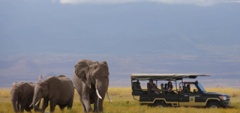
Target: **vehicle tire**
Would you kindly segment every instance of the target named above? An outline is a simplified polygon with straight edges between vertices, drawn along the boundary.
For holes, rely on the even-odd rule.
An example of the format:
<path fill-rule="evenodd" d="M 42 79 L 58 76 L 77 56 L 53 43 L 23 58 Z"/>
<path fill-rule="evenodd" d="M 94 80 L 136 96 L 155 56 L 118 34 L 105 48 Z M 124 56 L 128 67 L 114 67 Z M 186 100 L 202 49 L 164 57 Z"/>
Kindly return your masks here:
<path fill-rule="evenodd" d="M 154 104 L 154 106 L 161 107 L 167 107 L 166 103 L 163 101 L 156 101 Z"/>
<path fill-rule="evenodd" d="M 207 104 L 208 109 L 209 108 L 219 108 L 220 106 L 218 102 L 214 101 L 210 102 Z"/>

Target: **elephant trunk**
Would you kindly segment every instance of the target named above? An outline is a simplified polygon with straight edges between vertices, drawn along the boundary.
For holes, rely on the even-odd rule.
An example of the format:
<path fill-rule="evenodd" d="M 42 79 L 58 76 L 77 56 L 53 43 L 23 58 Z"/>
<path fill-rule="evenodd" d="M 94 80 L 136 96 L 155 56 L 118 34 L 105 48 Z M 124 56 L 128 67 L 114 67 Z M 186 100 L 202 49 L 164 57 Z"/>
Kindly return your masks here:
<path fill-rule="evenodd" d="M 98 97 L 97 100 L 97 112 L 101 111 L 99 109 L 100 106 L 99 105 L 99 100 L 102 99 L 103 99 L 98 90 L 99 86 L 98 88 L 98 84 L 99 84 L 97 80 L 96 81 L 96 85 L 95 83 L 96 87 L 95 85 L 96 89 L 96 93 Z"/>
<path fill-rule="evenodd" d="M 11 101 L 12 101 L 13 109 L 14 107 L 14 112 L 18 113 L 17 112 L 19 111 L 18 106 L 18 95 L 14 93 L 14 94 Z"/>
<path fill-rule="evenodd" d="M 35 112 L 36 110 L 39 111 L 40 109 L 38 105 L 38 104 L 40 101 L 42 97 L 41 96 L 38 91 L 35 90 L 32 103 L 31 102 L 30 108 L 32 106 L 34 108 Z"/>
<path fill-rule="evenodd" d="M 105 95 L 106 91 L 107 93 L 108 85 L 108 79 L 105 79 L 104 81 L 97 79 L 96 80 L 95 85 L 96 89 L 96 93 L 97 97 L 96 100 L 97 98 L 96 102 L 97 100 L 95 110 L 98 112 L 102 112 L 103 110 L 102 105 L 103 107 L 103 102 Z"/>

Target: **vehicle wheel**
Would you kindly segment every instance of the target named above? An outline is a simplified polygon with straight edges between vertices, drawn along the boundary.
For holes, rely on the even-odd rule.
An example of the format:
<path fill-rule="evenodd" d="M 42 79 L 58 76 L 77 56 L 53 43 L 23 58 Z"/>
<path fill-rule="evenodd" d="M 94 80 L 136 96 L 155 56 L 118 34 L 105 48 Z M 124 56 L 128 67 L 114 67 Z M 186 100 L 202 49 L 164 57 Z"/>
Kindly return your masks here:
<path fill-rule="evenodd" d="M 163 101 L 156 101 L 154 104 L 154 106 L 161 107 L 166 107 L 167 106 L 165 102 Z"/>
<path fill-rule="evenodd" d="M 209 102 L 207 106 L 209 108 L 219 108 L 220 106 L 218 102 Z"/>

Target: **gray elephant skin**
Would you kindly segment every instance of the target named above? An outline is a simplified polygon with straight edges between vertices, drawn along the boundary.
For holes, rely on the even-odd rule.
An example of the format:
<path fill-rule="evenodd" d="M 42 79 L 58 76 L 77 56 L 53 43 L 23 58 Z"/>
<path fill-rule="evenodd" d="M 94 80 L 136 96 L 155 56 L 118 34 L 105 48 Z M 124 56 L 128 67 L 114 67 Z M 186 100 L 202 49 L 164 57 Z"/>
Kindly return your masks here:
<path fill-rule="evenodd" d="M 23 111 L 26 110 L 27 112 L 31 112 L 31 109 L 34 107 L 29 107 L 32 101 L 33 96 L 34 92 L 34 84 L 30 82 L 31 83 L 22 82 L 18 83 L 13 83 L 12 88 L 10 94 L 11 92 L 11 100 L 13 107 L 15 113 L 25 112 Z"/>
<path fill-rule="evenodd" d="M 107 92 L 109 84 L 109 70 L 108 65 L 106 61 L 101 62 L 101 63 L 89 60 L 80 60 L 75 66 L 75 75 L 73 76 L 73 80 L 75 87 L 80 97 L 80 102 L 82 103 L 84 110 L 84 112 L 89 112 L 93 111 L 91 107 L 91 104 L 94 104 L 94 112 L 103 112 L 103 102 L 105 95 Z"/>
<path fill-rule="evenodd" d="M 38 111 L 44 112 L 47 106 L 48 106 L 48 102 L 50 101 L 50 112 L 54 112 L 55 108 L 56 105 L 60 105 L 59 106 L 62 111 L 66 106 L 69 109 L 73 108 L 72 107 L 74 95 L 74 87 L 72 82 L 70 79 L 63 75 L 58 75 L 60 76 L 55 76 L 49 77 L 45 80 L 37 83 L 34 90 L 34 94 L 32 104 L 34 108 Z M 36 105 L 37 102 L 41 100 L 42 97 L 43 99 L 42 109 L 38 108 Z"/>

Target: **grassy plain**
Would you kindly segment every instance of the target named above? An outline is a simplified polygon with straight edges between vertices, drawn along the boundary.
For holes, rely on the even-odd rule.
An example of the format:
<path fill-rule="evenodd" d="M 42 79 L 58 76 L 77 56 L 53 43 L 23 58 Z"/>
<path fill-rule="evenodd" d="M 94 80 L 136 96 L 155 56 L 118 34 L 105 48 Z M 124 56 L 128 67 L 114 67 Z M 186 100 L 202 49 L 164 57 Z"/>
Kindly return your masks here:
<path fill-rule="evenodd" d="M 107 98 L 105 98 L 104 107 L 104 113 L 155 113 L 159 112 L 168 113 L 240 113 L 240 89 L 232 88 L 207 88 L 206 90 L 209 92 L 216 92 L 228 94 L 231 96 L 232 108 L 223 108 L 213 109 L 203 108 L 183 107 L 165 107 L 167 108 L 155 107 L 143 106 L 139 105 L 138 101 L 133 100 L 132 96 L 131 95 L 131 88 L 115 87 L 111 87 L 108 92 L 111 97 L 111 99 L 114 101 L 110 102 L 109 102 Z M 12 104 L 11 106 L 10 97 L 10 89 L 0 89 L 0 113 L 13 113 Z M 66 109 L 62 112 L 67 113 L 82 113 L 83 111 L 82 106 L 79 100 L 79 96 L 76 92 L 75 95 L 74 104 L 72 110 L 68 110 Z M 60 109 L 56 106 L 56 113 L 60 112 L 61 113 Z M 49 107 L 48 107 L 46 111 L 49 111 Z"/>

